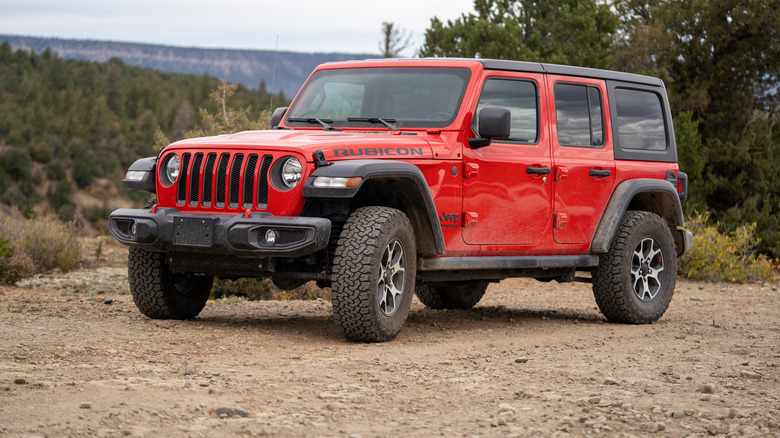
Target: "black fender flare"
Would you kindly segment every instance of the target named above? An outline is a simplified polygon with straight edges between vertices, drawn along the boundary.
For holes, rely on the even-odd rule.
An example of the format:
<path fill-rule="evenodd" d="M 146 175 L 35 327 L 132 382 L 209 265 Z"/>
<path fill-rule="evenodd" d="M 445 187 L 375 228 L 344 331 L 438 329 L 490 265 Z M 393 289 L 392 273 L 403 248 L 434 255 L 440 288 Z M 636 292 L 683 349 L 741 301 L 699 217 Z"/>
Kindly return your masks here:
<path fill-rule="evenodd" d="M 655 179 L 634 179 L 621 182 L 615 189 L 605 209 L 598 227 L 591 243 L 591 251 L 596 254 L 608 252 L 614 235 L 625 212 L 631 208 L 637 197 L 647 196 L 652 202 L 655 208 L 644 208 L 658 214 L 666 220 L 670 227 L 678 248 L 678 255 L 682 255 L 690 249 L 690 232 L 683 229 L 685 222 L 682 208 L 679 196 L 674 185 L 668 181 Z"/>
<path fill-rule="evenodd" d="M 307 199 L 326 198 L 346 199 L 355 197 L 367 182 L 385 179 L 392 179 L 400 182 L 410 189 L 407 194 L 413 199 L 408 199 L 410 205 L 415 205 L 414 217 L 409 217 L 412 222 L 416 232 L 418 249 L 422 254 L 444 254 L 445 248 L 443 236 L 434 201 L 424 176 L 419 168 L 411 163 L 400 161 L 363 159 L 333 162 L 329 165 L 317 168 L 306 181 L 302 189 L 302 196 Z M 360 177 L 362 180 L 357 187 L 315 187 L 314 182 L 317 177 L 346 178 Z M 407 217 L 411 212 L 407 211 Z"/>

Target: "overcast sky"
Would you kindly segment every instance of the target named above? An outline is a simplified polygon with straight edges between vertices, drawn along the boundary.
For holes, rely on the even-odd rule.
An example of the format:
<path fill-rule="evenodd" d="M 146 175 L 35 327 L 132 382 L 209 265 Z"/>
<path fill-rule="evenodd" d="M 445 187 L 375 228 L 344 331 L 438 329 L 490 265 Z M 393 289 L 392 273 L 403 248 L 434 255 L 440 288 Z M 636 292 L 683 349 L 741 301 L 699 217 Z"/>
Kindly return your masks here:
<path fill-rule="evenodd" d="M 291 0 L 126 0 L 0 0 L 0 34 L 136 42 L 179 46 L 240 49 L 275 49 L 277 37 L 280 51 L 311 52 L 377 53 L 381 38 L 382 21 L 392 22 L 411 33 L 413 47 L 401 54 L 412 57 L 424 41 L 424 33 L 434 16 L 445 22 L 474 11 L 473 0 L 398 0 L 376 1 L 342 0 L 313 1 Z"/>

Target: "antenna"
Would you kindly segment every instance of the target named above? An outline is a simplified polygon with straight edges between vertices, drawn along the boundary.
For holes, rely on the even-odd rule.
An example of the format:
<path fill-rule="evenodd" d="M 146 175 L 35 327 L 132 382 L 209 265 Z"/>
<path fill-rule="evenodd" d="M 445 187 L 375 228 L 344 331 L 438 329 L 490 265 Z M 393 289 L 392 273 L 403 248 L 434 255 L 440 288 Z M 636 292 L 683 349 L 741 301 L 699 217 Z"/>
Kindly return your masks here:
<path fill-rule="evenodd" d="M 274 57 L 274 61 L 272 77 L 271 96 L 269 107 L 269 113 L 273 113 L 273 100 L 275 92 L 275 73 L 277 60 L 279 35 L 276 35 L 276 44 Z"/>

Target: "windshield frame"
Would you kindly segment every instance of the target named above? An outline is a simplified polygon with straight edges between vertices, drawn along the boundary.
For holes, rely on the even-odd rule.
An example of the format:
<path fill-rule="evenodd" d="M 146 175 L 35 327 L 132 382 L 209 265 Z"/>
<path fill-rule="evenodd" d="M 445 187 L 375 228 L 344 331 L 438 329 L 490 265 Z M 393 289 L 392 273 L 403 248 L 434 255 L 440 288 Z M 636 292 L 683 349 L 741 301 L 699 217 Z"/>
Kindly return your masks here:
<path fill-rule="evenodd" d="M 452 125 L 459 116 L 473 73 L 470 68 L 463 66 L 396 66 L 374 66 L 364 67 L 325 68 L 316 70 L 303 86 L 284 117 L 284 126 L 291 128 L 318 128 L 300 119 L 327 119 L 334 128 L 390 129 L 373 121 L 348 121 L 347 118 L 381 119 L 392 120 L 397 129 L 441 129 Z M 340 86 L 344 88 L 341 94 L 334 94 L 331 103 L 334 107 L 321 108 L 328 100 L 327 89 L 330 85 L 331 93 L 337 92 Z M 338 103 L 345 107 L 341 116 L 335 114 Z M 428 113 L 427 118 L 415 115 L 426 113 L 426 108 L 438 109 Z M 350 91 L 358 91 L 351 99 L 346 96 Z M 317 107 L 316 99 L 322 100 Z M 346 89 L 353 85 L 353 90 Z"/>

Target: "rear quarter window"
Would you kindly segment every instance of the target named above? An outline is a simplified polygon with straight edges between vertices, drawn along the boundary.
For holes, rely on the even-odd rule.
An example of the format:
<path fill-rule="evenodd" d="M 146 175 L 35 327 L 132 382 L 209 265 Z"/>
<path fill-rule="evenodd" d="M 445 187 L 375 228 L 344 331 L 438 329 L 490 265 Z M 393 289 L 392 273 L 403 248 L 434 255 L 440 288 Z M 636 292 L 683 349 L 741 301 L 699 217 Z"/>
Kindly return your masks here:
<path fill-rule="evenodd" d="M 617 114 L 616 121 L 620 146 L 625 149 L 662 151 L 667 149 L 668 145 L 663 112 L 663 108 L 660 96 L 653 92 L 621 88 L 617 88 L 615 94 Z"/>
<path fill-rule="evenodd" d="M 612 137 L 614 145 L 614 158 L 620 160 L 659 162 L 677 162 L 677 154 L 671 115 L 665 89 L 661 80 L 658 85 L 615 80 L 607 80 L 607 97 L 610 113 Z"/>

